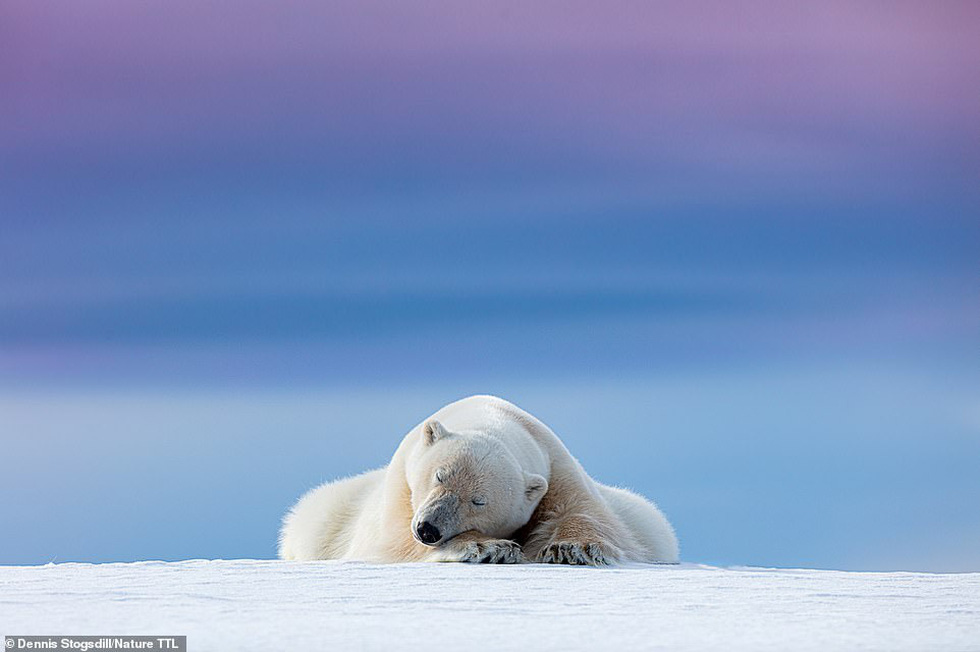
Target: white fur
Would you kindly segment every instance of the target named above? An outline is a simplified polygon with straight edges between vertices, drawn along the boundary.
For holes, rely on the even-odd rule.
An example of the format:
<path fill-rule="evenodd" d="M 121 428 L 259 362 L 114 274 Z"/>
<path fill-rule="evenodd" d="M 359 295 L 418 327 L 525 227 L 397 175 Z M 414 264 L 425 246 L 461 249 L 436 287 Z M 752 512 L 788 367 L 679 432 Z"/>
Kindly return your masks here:
<path fill-rule="evenodd" d="M 637 494 L 593 481 L 548 426 L 505 400 L 489 396 L 473 396 L 446 406 L 406 434 L 387 467 L 322 485 L 305 494 L 285 517 L 280 537 L 279 554 L 284 560 L 347 559 L 379 562 L 455 560 L 507 563 L 527 561 L 599 565 L 622 561 L 677 562 L 678 544 L 672 528 L 658 507 Z M 442 538 L 436 545 L 423 545 L 417 529 L 425 523 L 435 528 Z"/>

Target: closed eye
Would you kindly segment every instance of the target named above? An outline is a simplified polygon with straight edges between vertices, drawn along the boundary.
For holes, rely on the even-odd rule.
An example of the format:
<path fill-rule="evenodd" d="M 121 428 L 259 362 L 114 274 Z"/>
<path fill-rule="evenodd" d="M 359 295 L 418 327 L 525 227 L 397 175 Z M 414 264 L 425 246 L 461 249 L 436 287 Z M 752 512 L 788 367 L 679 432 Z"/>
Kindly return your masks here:
<path fill-rule="evenodd" d="M 444 480 L 444 476 L 442 471 L 441 470 L 437 470 L 435 474 L 435 481 L 438 483 L 442 483 Z"/>
<path fill-rule="evenodd" d="M 487 503 L 486 499 L 482 498 L 473 498 L 471 502 L 472 502 L 473 505 L 478 506 L 485 506 Z"/>

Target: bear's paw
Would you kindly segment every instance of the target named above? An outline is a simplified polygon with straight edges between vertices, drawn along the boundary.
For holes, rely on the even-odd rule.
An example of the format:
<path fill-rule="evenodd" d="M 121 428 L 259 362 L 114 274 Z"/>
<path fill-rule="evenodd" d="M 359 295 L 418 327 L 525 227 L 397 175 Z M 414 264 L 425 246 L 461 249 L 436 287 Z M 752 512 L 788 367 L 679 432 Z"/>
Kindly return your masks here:
<path fill-rule="evenodd" d="M 458 561 L 472 563 L 486 563 L 509 564 L 521 563 L 525 561 L 522 549 L 519 544 L 509 540 L 499 539 L 501 540 L 472 541 L 465 543 L 461 549 Z"/>
<path fill-rule="evenodd" d="M 539 556 L 540 563 L 579 565 L 602 566 L 610 564 L 609 557 L 604 551 L 604 545 L 594 542 L 588 543 L 570 542 L 566 541 L 553 543 L 543 549 Z"/>

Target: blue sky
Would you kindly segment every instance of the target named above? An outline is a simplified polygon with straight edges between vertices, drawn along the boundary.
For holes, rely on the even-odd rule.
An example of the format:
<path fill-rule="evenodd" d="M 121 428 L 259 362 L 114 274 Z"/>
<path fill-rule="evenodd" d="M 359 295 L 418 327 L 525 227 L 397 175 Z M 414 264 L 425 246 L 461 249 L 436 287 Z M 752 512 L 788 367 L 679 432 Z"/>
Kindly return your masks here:
<path fill-rule="evenodd" d="M 812 8 L 641 3 L 460 7 L 435 3 L 300 3 L 283 9 L 245 2 L 230 17 L 219 4 L 104 2 L 0 7 L 0 366 L 0 435 L 5 449 L 0 514 L 0 563 L 272 555 L 278 517 L 312 483 L 383 464 L 408 428 L 447 401 L 478 391 L 501 394 L 548 421 L 600 480 L 632 486 L 658 500 L 678 526 L 686 559 L 713 563 L 950 570 L 980 569 L 980 303 L 980 55 L 972 29 L 979 17 L 974 3 L 826 4 Z"/>

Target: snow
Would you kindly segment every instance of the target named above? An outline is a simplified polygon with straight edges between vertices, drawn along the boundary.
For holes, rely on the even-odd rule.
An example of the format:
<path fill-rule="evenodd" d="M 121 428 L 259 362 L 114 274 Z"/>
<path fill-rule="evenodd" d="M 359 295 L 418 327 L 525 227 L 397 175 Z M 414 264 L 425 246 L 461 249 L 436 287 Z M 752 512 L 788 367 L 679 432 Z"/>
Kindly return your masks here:
<path fill-rule="evenodd" d="M 65 563 L 34 567 L 0 567 L 0 635 L 89 635 L 120 634 L 187 635 L 189 650 L 348 649 L 389 650 L 393 649 L 598 650 L 857 650 L 980 650 L 980 574 L 873 573 L 747 568 L 723 569 L 694 565 L 594 569 L 537 565 L 503 566 L 452 564 L 374 565 L 348 562 L 196 561 L 99 564 Z"/>

